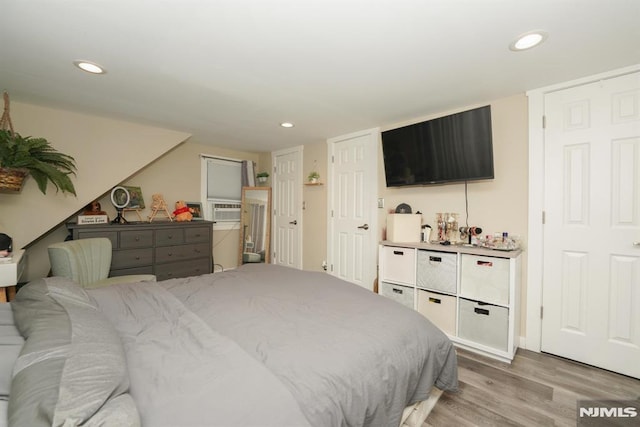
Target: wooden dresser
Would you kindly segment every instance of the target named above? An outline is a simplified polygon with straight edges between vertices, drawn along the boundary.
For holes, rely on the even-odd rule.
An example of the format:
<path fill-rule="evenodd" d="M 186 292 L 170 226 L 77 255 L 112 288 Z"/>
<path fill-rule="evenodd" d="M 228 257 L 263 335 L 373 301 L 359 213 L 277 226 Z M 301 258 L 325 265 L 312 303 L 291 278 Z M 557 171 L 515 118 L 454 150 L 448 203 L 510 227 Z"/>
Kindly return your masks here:
<path fill-rule="evenodd" d="M 180 277 L 185 277 L 211 273 L 213 268 L 212 253 L 212 237 L 213 223 L 208 221 L 172 222 L 164 222 L 117 224 L 83 225 L 72 223 L 66 224 L 74 240 L 97 237 L 105 237 L 111 240 L 113 248 L 110 276 L 117 276 L 135 274 L 155 274 L 158 281 Z"/>

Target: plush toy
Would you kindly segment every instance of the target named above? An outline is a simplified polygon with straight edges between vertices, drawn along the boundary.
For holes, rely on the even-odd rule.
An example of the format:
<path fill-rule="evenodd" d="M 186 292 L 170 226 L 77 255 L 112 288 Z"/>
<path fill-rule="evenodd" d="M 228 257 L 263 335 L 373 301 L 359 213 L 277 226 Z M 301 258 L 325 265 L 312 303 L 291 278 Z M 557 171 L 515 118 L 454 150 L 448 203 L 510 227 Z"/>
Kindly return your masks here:
<path fill-rule="evenodd" d="M 193 217 L 193 209 L 189 208 L 184 201 L 180 200 L 175 203 L 175 209 L 173 212 L 173 220 L 180 222 L 187 221 L 191 221 Z"/>
<path fill-rule="evenodd" d="M 82 213 L 82 215 L 106 215 L 106 212 L 101 209 L 101 204 L 96 200 L 87 205 Z"/>

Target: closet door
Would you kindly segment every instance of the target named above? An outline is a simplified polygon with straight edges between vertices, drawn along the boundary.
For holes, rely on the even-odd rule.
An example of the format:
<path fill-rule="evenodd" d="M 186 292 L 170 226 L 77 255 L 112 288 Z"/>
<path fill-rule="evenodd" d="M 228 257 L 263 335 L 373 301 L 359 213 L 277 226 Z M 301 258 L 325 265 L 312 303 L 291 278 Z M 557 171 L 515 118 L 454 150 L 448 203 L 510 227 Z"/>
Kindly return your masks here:
<path fill-rule="evenodd" d="M 541 350 L 639 378 L 640 377 L 640 257 L 640 72 L 545 94 L 545 203 L 542 343 Z"/>

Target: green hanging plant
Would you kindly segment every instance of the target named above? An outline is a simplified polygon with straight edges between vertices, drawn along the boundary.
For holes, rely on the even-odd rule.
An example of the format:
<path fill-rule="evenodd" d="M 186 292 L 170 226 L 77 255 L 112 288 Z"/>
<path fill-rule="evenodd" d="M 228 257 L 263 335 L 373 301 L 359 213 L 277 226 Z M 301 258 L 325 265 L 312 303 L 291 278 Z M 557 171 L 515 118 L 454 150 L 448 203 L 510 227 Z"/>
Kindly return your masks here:
<path fill-rule="evenodd" d="M 44 195 L 49 181 L 56 187 L 56 191 L 76 195 L 74 184 L 70 179 L 70 175 L 75 175 L 76 170 L 75 159 L 69 155 L 61 153 L 54 149 L 45 138 L 24 137 L 11 131 L 2 129 L 0 133 L 0 168 L 24 170 L 31 174 Z"/>

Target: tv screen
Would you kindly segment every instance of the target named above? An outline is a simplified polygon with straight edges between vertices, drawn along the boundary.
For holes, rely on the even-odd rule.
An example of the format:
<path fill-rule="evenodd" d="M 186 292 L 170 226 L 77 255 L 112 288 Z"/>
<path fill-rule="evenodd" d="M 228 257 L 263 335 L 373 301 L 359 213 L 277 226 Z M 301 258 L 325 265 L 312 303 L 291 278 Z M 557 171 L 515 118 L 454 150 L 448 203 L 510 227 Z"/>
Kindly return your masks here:
<path fill-rule="evenodd" d="M 451 182 L 490 179 L 494 179 L 491 114 L 490 105 L 395 129 L 382 132 L 382 144 L 387 187 L 435 184 Z"/>

